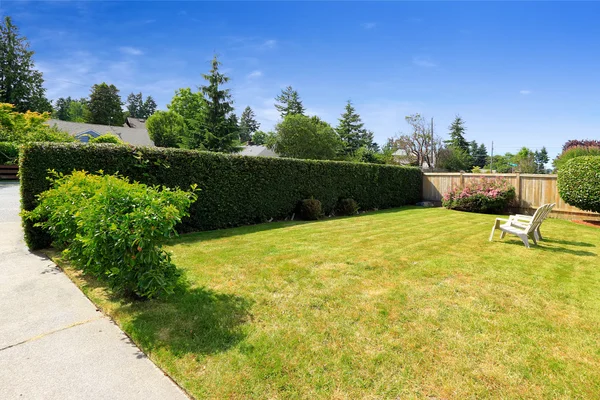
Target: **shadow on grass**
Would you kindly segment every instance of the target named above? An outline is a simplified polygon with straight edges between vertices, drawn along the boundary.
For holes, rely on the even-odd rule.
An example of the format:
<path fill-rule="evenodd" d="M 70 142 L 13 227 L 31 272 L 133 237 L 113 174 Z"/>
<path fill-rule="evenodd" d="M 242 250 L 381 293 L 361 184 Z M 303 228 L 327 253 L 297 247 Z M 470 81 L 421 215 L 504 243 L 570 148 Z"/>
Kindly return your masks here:
<path fill-rule="evenodd" d="M 586 247 L 597 247 L 593 244 L 584 242 L 574 241 L 563 240 L 551 239 L 544 238 L 544 242 L 560 244 L 565 245 L 575 246 Z"/>
<path fill-rule="evenodd" d="M 319 224 L 334 220 L 339 220 L 377 215 L 381 215 L 411 210 L 425 210 L 429 208 L 414 206 L 405 206 L 401 207 L 367 212 L 352 216 L 337 216 L 324 218 L 316 221 L 307 221 L 303 220 L 266 222 L 261 224 L 238 226 L 239 227 L 225 228 L 216 230 L 185 233 L 180 234 L 177 238 L 170 239 L 167 245 L 185 245 L 196 244 L 200 241 L 207 241 L 238 236 L 277 229 L 286 228 L 307 224 Z"/>
<path fill-rule="evenodd" d="M 212 290 L 204 288 L 192 288 L 175 294 L 164 300 L 155 300 L 143 302 L 133 302 L 125 304 L 117 309 L 115 313 L 124 313 L 134 317 L 125 323 L 124 327 L 128 334 L 146 351 L 152 351 L 163 348 L 167 348 L 175 355 L 179 356 L 189 353 L 206 355 L 225 351 L 245 338 L 246 334 L 244 328 L 246 322 L 250 320 L 250 302 L 242 297 L 231 294 L 218 293 Z"/>
<path fill-rule="evenodd" d="M 551 252 L 556 253 L 562 253 L 574 255 L 579 256 L 597 256 L 597 254 L 590 251 L 582 250 L 574 250 L 564 247 L 552 247 L 544 245 L 544 242 L 564 244 L 570 244 L 570 242 L 557 240 L 552 241 L 552 240 L 545 239 L 542 241 L 538 241 L 537 245 L 533 244 L 530 240 L 530 245 L 532 250 L 538 250 Z M 523 242 L 519 240 L 509 239 L 504 239 L 503 242 L 508 245 L 515 246 L 524 247 Z M 589 245 L 589 247 L 594 247 L 594 245 Z"/>

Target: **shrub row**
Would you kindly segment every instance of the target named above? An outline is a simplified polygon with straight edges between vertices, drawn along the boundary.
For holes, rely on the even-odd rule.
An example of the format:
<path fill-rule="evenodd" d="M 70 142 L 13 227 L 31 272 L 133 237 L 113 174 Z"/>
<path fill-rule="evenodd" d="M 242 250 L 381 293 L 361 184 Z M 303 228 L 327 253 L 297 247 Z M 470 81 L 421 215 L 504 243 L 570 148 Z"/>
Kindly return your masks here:
<path fill-rule="evenodd" d="M 162 249 L 162 242 L 176 233 L 174 229 L 196 197 L 195 193 L 148 186 L 110 175 L 94 175 L 81 171 L 76 171 L 69 175 L 57 175 L 52 181 L 52 188 L 39 196 L 39 205 L 32 211 L 23 213 L 25 218 L 48 231 L 57 247 L 65 249 L 64 253 L 76 267 L 108 283 L 113 290 L 131 296 L 150 298 L 171 293 L 176 285 L 179 274 L 168 253 Z"/>
<path fill-rule="evenodd" d="M 19 148 L 18 143 L 8 142 L 0 142 L 0 165 L 5 165 L 16 164 L 18 160 Z"/>
<path fill-rule="evenodd" d="M 566 202 L 571 205 L 587 211 L 600 212 L 600 156 L 582 156 L 570 160 L 563 165 L 558 171 L 557 183 L 560 196 Z"/>
<path fill-rule="evenodd" d="M 183 219 L 177 230 L 185 232 L 223 228 L 286 218 L 296 211 L 300 200 L 310 198 L 320 199 L 325 214 L 332 213 L 339 199 L 352 198 L 365 210 L 396 207 L 417 202 L 421 198 L 422 176 L 419 168 L 331 161 L 321 161 L 237 156 L 177 149 L 145 148 L 104 144 L 95 145 L 47 143 L 34 143 L 23 146 L 20 161 L 22 208 L 31 211 L 37 204 L 36 196 L 49 188 L 48 169 L 67 174 L 75 169 L 93 172 L 102 170 L 110 174 L 117 173 L 145 184 L 185 188 L 196 183 L 201 190 L 197 201 L 190 207 L 190 216 Z M 46 233 L 25 221 L 26 242 L 32 249 L 46 247 L 51 242 Z"/>

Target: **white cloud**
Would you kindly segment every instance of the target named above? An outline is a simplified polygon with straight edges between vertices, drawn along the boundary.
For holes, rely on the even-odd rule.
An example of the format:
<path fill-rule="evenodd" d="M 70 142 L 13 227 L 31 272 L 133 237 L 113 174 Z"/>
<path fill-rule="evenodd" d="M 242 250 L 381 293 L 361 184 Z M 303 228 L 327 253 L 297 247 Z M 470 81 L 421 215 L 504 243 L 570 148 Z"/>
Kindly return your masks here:
<path fill-rule="evenodd" d="M 254 70 L 256 71 L 253 71 L 249 74 L 247 76 L 248 79 L 254 79 L 262 77 L 263 75 L 262 71 L 258 70 Z"/>
<path fill-rule="evenodd" d="M 377 23 L 373 22 L 371 22 L 361 23 L 361 27 L 367 30 L 369 30 L 374 29 L 377 25 Z"/>
<path fill-rule="evenodd" d="M 532 93 L 532 91 L 528 90 L 521 90 L 519 93 L 522 95 L 528 95 Z"/>
<path fill-rule="evenodd" d="M 430 68 L 435 67 L 438 65 L 436 63 L 432 61 L 429 57 L 418 56 L 414 56 L 412 61 L 414 65 L 421 67 Z"/>
<path fill-rule="evenodd" d="M 266 49 L 272 49 L 276 47 L 277 43 L 277 41 L 272 39 L 268 39 L 270 40 L 266 40 L 261 46 L 261 48 Z"/>
<path fill-rule="evenodd" d="M 143 51 L 137 48 L 127 46 L 123 46 L 118 49 L 122 52 L 121 53 L 128 55 L 138 56 L 143 54 Z"/>

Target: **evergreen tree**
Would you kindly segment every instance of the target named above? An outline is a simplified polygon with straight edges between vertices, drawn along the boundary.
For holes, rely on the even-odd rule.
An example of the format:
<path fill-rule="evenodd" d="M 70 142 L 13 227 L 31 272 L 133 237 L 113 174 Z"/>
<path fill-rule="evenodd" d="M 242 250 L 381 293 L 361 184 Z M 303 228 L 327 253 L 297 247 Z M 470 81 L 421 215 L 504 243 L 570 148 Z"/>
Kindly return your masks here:
<path fill-rule="evenodd" d="M 252 109 L 248 105 L 244 110 L 241 116 L 241 120 L 239 126 L 240 140 L 245 143 L 251 141 L 254 133 L 259 129 L 260 125 L 255 119 L 255 115 Z"/>
<path fill-rule="evenodd" d="M 185 147 L 193 149 L 204 149 L 205 134 L 204 133 L 204 124 L 207 113 L 207 103 L 201 91 L 196 92 L 192 92 L 190 88 L 179 88 L 176 92 L 167 108 L 183 117 L 186 125 L 186 138 L 184 141 Z"/>
<path fill-rule="evenodd" d="M 280 112 L 282 119 L 289 115 L 298 114 L 303 115 L 305 111 L 302 103 L 300 99 L 297 91 L 290 86 L 289 86 L 282 90 L 281 94 L 276 97 L 275 99 L 278 104 L 275 104 L 276 109 Z"/>
<path fill-rule="evenodd" d="M 54 108 L 52 116 L 57 119 L 65 121 L 70 121 L 69 111 L 72 101 L 71 97 L 63 98 L 61 97 L 55 101 Z"/>
<path fill-rule="evenodd" d="M 141 116 L 143 105 L 143 97 L 141 92 L 137 94 L 130 93 L 127 98 L 126 106 L 130 117 L 135 118 L 141 118 Z"/>
<path fill-rule="evenodd" d="M 336 130 L 344 146 L 343 152 L 347 155 L 349 154 L 353 154 L 361 147 L 369 145 L 369 141 L 370 139 L 372 144 L 372 132 L 369 140 L 368 133 L 364 128 L 364 125 L 352 104 L 350 100 L 348 100 L 344 112 L 339 120 L 339 124 Z"/>
<path fill-rule="evenodd" d="M 203 74 L 204 79 L 209 83 L 201 87 L 201 91 L 205 97 L 206 103 L 206 117 L 204 123 L 204 131 L 205 139 L 204 146 L 208 151 L 225 152 L 234 152 L 240 150 L 239 136 L 237 124 L 237 117 L 232 117 L 233 111 L 233 102 L 229 89 L 223 89 L 222 86 L 228 82 L 229 78 L 218 71 L 221 64 L 215 55 L 211 63 L 212 67 L 209 74 Z"/>
<path fill-rule="evenodd" d="M 378 144 L 374 140 L 374 133 L 371 131 L 367 130 L 363 136 L 363 141 L 364 145 L 367 149 L 377 153 L 380 152 L 380 148 Z"/>
<path fill-rule="evenodd" d="M 545 166 L 549 161 L 549 157 L 547 151 L 545 147 L 541 147 L 543 148 L 539 151 L 536 150 L 534 156 L 536 167 L 536 172 L 542 174 L 546 172 L 546 168 Z"/>
<path fill-rule="evenodd" d="M 251 141 L 253 145 L 265 145 L 269 136 L 269 134 L 259 130 L 253 133 Z"/>
<path fill-rule="evenodd" d="M 88 108 L 89 112 L 86 117 L 86 122 L 97 124 L 119 126 L 124 124 L 124 116 L 122 108 L 122 104 L 123 104 L 119 95 L 119 91 L 113 84 L 109 85 L 103 82 L 103 83 L 94 85 L 91 89 L 90 99 L 88 103 Z"/>
<path fill-rule="evenodd" d="M 466 140 L 464 136 L 466 130 L 464 126 L 464 122 L 460 116 L 456 116 L 454 120 L 449 128 L 450 130 L 449 134 L 450 136 L 449 140 L 444 141 L 448 146 L 452 146 L 465 152 L 469 153 L 469 144 Z"/>
<path fill-rule="evenodd" d="M 142 108 L 141 113 L 141 117 L 139 118 L 143 118 L 147 119 L 148 118 L 156 112 L 157 106 L 157 105 L 154 99 L 150 96 L 148 96 L 144 102 Z"/>
<path fill-rule="evenodd" d="M 486 163 L 487 163 L 488 155 L 486 147 L 483 143 L 481 145 L 480 143 L 477 153 L 477 158 L 476 163 L 475 165 L 480 167 L 481 168 L 485 167 Z"/>
<path fill-rule="evenodd" d="M 35 69 L 32 57 L 34 52 L 29 49 L 29 43 L 26 37 L 19 36 L 18 28 L 12 24 L 11 18 L 7 16 L 0 25 L 0 103 L 9 103 L 15 105 L 15 111 L 22 112 L 30 111 L 45 112 L 52 112 L 52 105 L 45 96 L 45 88 L 43 88 L 43 76 L 41 72 Z"/>

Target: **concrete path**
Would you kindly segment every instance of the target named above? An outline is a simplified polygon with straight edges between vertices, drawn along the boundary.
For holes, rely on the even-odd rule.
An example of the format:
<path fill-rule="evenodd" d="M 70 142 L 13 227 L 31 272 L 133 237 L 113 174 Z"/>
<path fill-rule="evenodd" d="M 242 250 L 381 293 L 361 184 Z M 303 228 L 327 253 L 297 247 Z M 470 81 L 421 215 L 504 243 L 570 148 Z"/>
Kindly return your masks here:
<path fill-rule="evenodd" d="M 19 399 L 140 399 L 189 399 L 186 395 L 139 350 L 118 327 L 100 312 L 95 307 L 69 279 L 47 258 L 30 253 L 25 246 L 19 216 L 19 186 L 15 183 L 0 183 L 0 398 L 4 400 Z"/>

